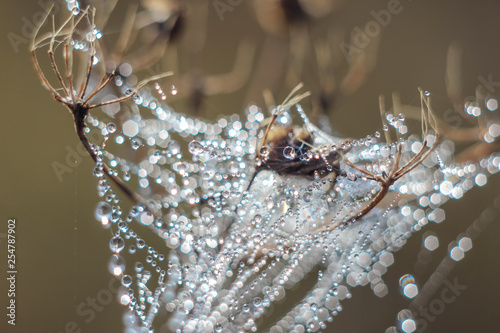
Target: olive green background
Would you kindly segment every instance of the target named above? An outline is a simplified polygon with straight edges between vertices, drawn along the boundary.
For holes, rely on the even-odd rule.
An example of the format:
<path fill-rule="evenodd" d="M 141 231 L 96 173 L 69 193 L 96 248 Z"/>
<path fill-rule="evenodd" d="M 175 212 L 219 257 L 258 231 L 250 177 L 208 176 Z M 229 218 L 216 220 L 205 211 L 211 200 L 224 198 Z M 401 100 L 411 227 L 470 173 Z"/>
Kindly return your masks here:
<path fill-rule="evenodd" d="M 0 332 L 64 332 L 66 323 L 74 321 L 83 332 L 121 332 L 123 308 L 114 300 L 87 323 L 88 316 L 79 316 L 76 311 L 77 306 L 106 289 L 111 278 L 107 266 L 111 253 L 108 246 L 109 234 L 94 220 L 93 211 L 98 199 L 92 161 L 87 157 L 59 183 L 51 165 L 55 161 L 65 163 L 67 146 L 75 150 L 78 144 L 70 115 L 41 86 L 32 69 L 26 43 L 19 46 L 19 52 L 15 52 L 7 36 L 12 32 L 22 37 L 23 17 L 32 22 L 34 14 L 42 11 L 36 1 L 1 1 L 0 35 L 3 40 L 0 56 L 1 135 L 0 140 L 1 163 L 0 182 L 0 237 L 6 234 L 8 218 L 16 218 L 17 279 L 16 290 L 17 318 L 15 327 L 6 324 L 7 285 L 5 281 L 7 259 L 5 238 L 0 238 Z M 447 46 L 453 41 L 459 41 L 463 46 L 464 95 L 473 95 L 480 75 L 486 77 L 491 74 L 494 81 L 500 81 L 500 1 L 400 0 L 404 10 L 394 17 L 383 33 L 376 67 L 364 86 L 352 96 L 339 99 L 330 116 L 332 126 L 350 137 L 361 137 L 381 128 L 378 112 L 378 95 L 400 91 L 404 103 L 418 104 L 417 86 L 433 92 L 435 110 L 450 109 L 444 83 Z M 500 280 L 499 213 L 489 227 L 474 243 L 472 249 L 451 273 L 450 278 L 455 278 L 468 288 L 431 323 L 425 332 L 497 332 L 500 325 Z M 389 286 L 389 296 L 377 298 L 368 287 L 354 288 L 352 299 L 342 303 L 344 309 L 325 332 L 382 332 L 395 323 L 397 313 L 409 303 L 398 291 L 397 283 L 402 274 L 413 273 L 423 231 L 413 236 L 405 247 L 395 254 L 396 262 L 383 278 Z M 249 3 L 243 3 L 224 15 L 224 20 L 220 21 L 210 1 L 207 42 L 203 65 L 209 73 L 227 72 L 231 69 L 236 47 L 241 40 L 248 38 L 261 47 L 264 36 Z M 435 230 L 439 236 L 440 246 L 428 267 L 431 272 L 447 253 L 447 245 L 469 226 L 499 193 L 500 178 L 497 174 L 484 187 L 471 190 L 462 200 L 446 203 L 447 220 L 439 225 L 431 224 L 424 230 Z M 331 25 L 342 26 L 348 31 L 357 26 L 362 28 L 372 17 L 369 10 L 386 9 L 388 1 L 349 1 L 327 20 L 323 20 L 316 33 L 320 33 Z M 217 115 L 241 112 L 245 104 L 245 91 L 233 94 L 209 98 L 204 106 L 203 116 L 213 120 Z M 291 87 L 284 87 L 277 99 L 283 99 Z M 420 286 L 428 276 L 415 275 Z M 181 103 L 176 111 L 183 112 Z"/>

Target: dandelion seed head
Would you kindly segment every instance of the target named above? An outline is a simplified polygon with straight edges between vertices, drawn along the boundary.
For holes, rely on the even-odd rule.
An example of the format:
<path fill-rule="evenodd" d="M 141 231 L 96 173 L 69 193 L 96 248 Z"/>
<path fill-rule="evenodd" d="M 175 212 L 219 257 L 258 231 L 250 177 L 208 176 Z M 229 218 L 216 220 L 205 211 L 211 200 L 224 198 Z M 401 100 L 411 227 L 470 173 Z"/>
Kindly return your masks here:
<path fill-rule="evenodd" d="M 431 222 L 442 223 L 446 216 L 441 206 L 449 200 L 462 198 L 472 187 L 485 185 L 490 174 L 498 172 L 500 160 L 499 156 L 490 156 L 478 163 L 452 166 L 454 147 L 450 141 L 439 141 L 436 132 L 413 133 L 405 115 L 387 113 L 378 131 L 358 139 L 336 138 L 313 125 L 292 95 L 274 110 L 269 124 L 260 108 L 254 105 L 247 108 L 245 116 L 224 116 L 211 122 L 177 113 L 166 101 L 168 97 L 157 78 L 148 85 L 138 87 L 133 65 L 125 62 L 118 66 L 118 74 L 111 82 L 134 101 L 126 106 L 105 105 L 103 114 L 93 113 L 86 118 L 87 132 L 100 135 L 90 147 L 96 162 L 94 170 L 100 202 L 95 209 L 95 217 L 103 227 L 111 230 L 109 271 L 121 279 L 120 302 L 131 311 L 126 324 L 131 330 L 150 329 L 157 314 L 164 307 L 169 313 L 169 327 L 188 332 L 215 332 L 258 331 L 258 324 L 273 305 L 277 305 L 307 276 L 315 276 L 315 282 L 270 330 L 277 331 L 315 332 L 321 330 L 339 314 L 353 287 L 369 285 L 376 297 L 384 297 L 389 291 L 383 276 L 394 262 L 393 252 L 402 247 L 410 236 Z M 71 40 L 72 49 L 87 52 L 103 34 L 93 25 L 80 41 Z M 472 247 L 472 239 L 463 235 L 449 250 L 449 258 L 459 262 Z M 399 280 L 401 293 L 409 299 L 417 297 L 419 290 L 414 275 L 406 274 Z M 416 331 L 416 323 L 408 309 L 398 313 L 398 327 L 405 332 Z M 464 111 L 475 118 L 485 115 L 478 103 L 471 102 L 464 106 Z M 439 245 L 437 236 L 427 235 L 422 243 L 424 251 L 435 251 Z M 490 142 L 500 135 L 500 130 L 491 123 L 484 138 Z M 130 209 L 121 201 L 123 191 L 136 201 Z M 72 1 L 67 3 L 70 11 L 79 10 L 79 3 Z M 176 96 L 179 90 L 170 82 L 169 95 Z M 488 109 L 497 109 L 495 102 L 490 98 L 486 104 Z M 391 143 L 389 131 L 397 133 L 398 139 Z M 120 193 L 107 183 L 110 178 L 120 189 Z M 60 97 L 65 104 L 73 101 L 68 97 Z M 103 61 L 95 53 L 92 62 Z M 120 256 L 126 247 L 128 260 Z"/>

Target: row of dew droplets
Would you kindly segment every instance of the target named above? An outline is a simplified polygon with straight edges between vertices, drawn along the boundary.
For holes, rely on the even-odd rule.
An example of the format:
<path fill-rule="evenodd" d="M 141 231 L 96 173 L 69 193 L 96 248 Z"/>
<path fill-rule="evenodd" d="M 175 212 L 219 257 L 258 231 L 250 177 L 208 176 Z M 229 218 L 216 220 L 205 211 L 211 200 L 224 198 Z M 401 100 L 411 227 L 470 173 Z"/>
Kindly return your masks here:
<path fill-rule="evenodd" d="M 110 272 L 116 276 L 121 276 L 123 289 L 120 290 L 119 297 L 121 304 L 129 306 L 130 310 L 137 314 L 145 327 L 150 325 L 159 306 L 158 298 L 162 292 L 162 288 L 165 272 L 158 264 L 165 260 L 165 256 L 160 254 L 151 247 L 146 247 L 146 243 L 129 227 L 134 218 L 138 220 L 145 225 L 150 225 L 154 219 L 153 215 L 140 206 L 133 207 L 124 221 L 121 217 L 122 211 L 119 205 L 119 199 L 108 184 L 104 174 L 104 166 L 103 157 L 105 155 L 101 149 L 94 144 L 93 148 L 96 153 L 96 167 L 93 174 L 99 178 L 98 185 L 98 192 L 101 197 L 105 196 L 106 201 L 102 201 L 96 206 L 95 217 L 107 230 L 115 224 L 117 229 L 109 243 L 110 249 L 115 254 L 111 257 L 109 265 Z M 132 283 L 132 277 L 125 274 L 125 260 L 120 254 L 126 246 L 126 240 L 135 239 L 135 244 L 130 244 L 127 251 L 131 254 L 147 248 L 148 255 L 146 255 L 145 261 L 158 275 L 158 286 L 153 292 L 146 286 L 152 275 L 149 270 L 145 270 L 143 264 L 138 262 L 134 265 L 135 277 L 137 281 L 138 296 L 136 299 Z M 104 135 L 103 149 L 109 136 L 116 132 L 117 128 L 114 123 L 110 123 L 101 131 Z M 109 174 L 117 175 L 116 171 L 110 169 Z M 116 204 L 111 207 L 110 203 Z M 146 309 L 149 303 L 149 310 Z"/>
<path fill-rule="evenodd" d="M 105 221 L 108 217 L 109 220 L 109 208 L 106 203 L 102 203 L 98 205 L 96 211 L 96 215 L 101 221 Z M 180 154 L 180 146 L 175 141 L 171 141 L 168 145 L 169 156 L 174 156 L 179 159 L 183 156 Z M 120 252 L 123 248 L 123 242 L 121 237 L 117 235 L 118 236 L 113 237 L 110 244 L 111 249 L 115 252 Z M 140 316 L 142 321 L 145 322 L 145 318 L 143 314 L 143 305 L 137 305 L 133 308 L 135 308 L 136 313 Z M 98 164 L 96 171 L 96 177 L 102 177 L 102 167 Z M 177 165 L 177 170 L 181 173 L 185 173 L 185 168 L 181 165 Z M 127 276 L 123 278 L 126 285 L 130 284 L 129 278 Z M 152 222 L 146 222 L 144 218 L 140 220 L 144 224 L 148 224 Z M 112 262 L 117 262 L 115 254 L 112 259 Z M 130 305 L 134 305 L 134 300 L 133 297 L 130 301 Z M 118 269 L 115 269 L 114 272 L 121 271 L 124 269 L 122 268 Z M 183 252 L 188 252 L 190 251 L 183 247 Z M 113 130 L 108 130 L 108 133 L 113 133 Z M 190 309 L 189 302 L 187 302 L 188 306 L 188 310 Z M 231 170 L 235 170 L 232 166 Z M 124 227 L 119 229 L 124 230 Z M 136 271 L 138 266 L 136 264 Z M 138 273 L 138 280 L 140 277 Z M 147 263 L 148 261 L 147 257 L 146 259 Z M 144 286 L 144 280 L 143 283 Z"/>

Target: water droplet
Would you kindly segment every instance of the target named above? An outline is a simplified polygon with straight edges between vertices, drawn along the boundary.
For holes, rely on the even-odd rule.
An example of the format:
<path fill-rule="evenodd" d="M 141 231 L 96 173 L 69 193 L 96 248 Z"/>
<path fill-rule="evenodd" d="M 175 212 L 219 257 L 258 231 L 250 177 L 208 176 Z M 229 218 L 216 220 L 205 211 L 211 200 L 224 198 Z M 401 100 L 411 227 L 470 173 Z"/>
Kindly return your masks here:
<path fill-rule="evenodd" d="M 174 164 L 174 169 L 176 170 L 182 175 L 186 174 L 187 168 L 186 164 L 182 162 L 180 162 L 175 165 Z"/>
<path fill-rule="evenodd" d="M 106 202 L 101 202 L 97 204 L 95 211 L 95 218 L 99 221 L 104 224 L 104 222 L 107 224 L 112 213 L 112 209 L 110 205 Z"/>
<path fill-rule="evenodd" d="M 178 92 L 178 90 L 173 84 L 170 91 L 171 93 L 171 94 L 175 96 Z"/>
<path fill-rule="evenodd" d="M 177 141 L 173 141 L 173 139 L 168 145 L 168 149 L 172 155 L 176 155 L 180 153 L 180 145 Z"/>
<path fill-rule="evenodd" d="M 265 146 L 262 146 L 259 151 L 260 155 L 265 158 L 269 156 L 270 151 L 269 147 Z"/>
<path fill-rule="evenodd" d="M 310 192 L 306 192 L 303 196 L 303 200 L 306 202 L 310 202 L 312 197 L 312 194 Z"/>
<path fill-rule="evenodd" d="M 98 192 L 99 196 L 103 197 L 110 188 L 110 185 L 108 185 L 105 179 L 101 179 L 98 183 L 97 189 L 98 187 Z"/>
<path fill-rule="evenodd" d="M 238 163 L 234 161 L 233 161 L 228 164 L 227 169 L 230 174 L 234 175 L 238 173 L 240 168 L 239 167 Z"/>
<path fill-rule="evenodd" d="M 117 253 L 124 249 L 124 245 L 125 247 L 125 242 L 122 237 L 118 236 L 114 236 L 110 241 L 110 248 L 113 252 Z"/>
<path fill-rule="evenodd" d="M 141 140 L 137 139 L 133 139 L 131 142 L 132 149 L 136 150 L 139 149 L 142 144 Z"/>
<path fill-rule="evenodd" d="M 144 269 L 144 265 L 140 262 L 136 262 L 134 269 L 137 272 L 142 272 Z M 147 272 L 146 270 L 145 272 Z"/>
<path fill-rule="evenodd" d="M 79 14 L 80 10 L 76 5 L 71 9 L 72 14 L 76 16 L 77 15 Z"/>
<path fill-rule="evenodd" d="M 378 138 L 381 136 L 380 132 L 378 131 L 375 132 L 375 137 Z"/>
<path fill-rule="evenodd" d="M 305 153 L 300 155 L 300 160 L 303 161 L 310 161 L 313 157 L 313 153 L 309 150 L 308 149 Z"/>
<path fill-rule="evenodd" d="M 209 171 L 210 172 L 204 172 L 202 175 L 202 179 L 207 180 L 211 179 L 213 176 L 213 172 Z"/>
<path fill-rule="evenodd" d="M 122 221 L 118 223 L 118 228 L 119 228 L 121 232 L 126 233 L 129 229 L 128 224 L 125 222 Z"/>
<path fill-rule="evenodd" d="M 284 157 L 288 159 L 294 159 L 296 156 L 296 152 L 294 148 L 290 146 L 288 146 L 284 148 L 283 153 Z"/>
<path fill-rule="evenodd" d="M 184 242 L 181 246 L 180 250 L 181 250 L 182 253 L 187 254 L 191 252 L 192 248 L 190 244 L 186 242 Z"/>
<path fill-rule="evenodd" d="M 191 193 L 186 196 L 186 200 L 188 204 L 193 205 L 197 203 L 198 199 L 198 198 L 195 193 Z"/>
<path fill-rule="evenodd" d="M 127 96 L 129 96 L 133 94 L 133 90 L 131 89 L 126 89 L 125 94 Z"/>
<path fill-rule="evenodd" d="M 405 120 L 405 115 L 401 113 L 398 115 L 398 120 L 403 121 Z"/>
<path fill-rule="evenodd" d="M 133 98 L 134 102 L 137 104 L 141 104 L 143 101 L 143 99 L 139 94 L 135 94 Z"/>
<path fill-rule="evenodd" d="M 142 239 L 137 239 L 137 248 L 142 249 L 146 246 L 146 242 Z"/>
<path fill-rule="evenodd" d="M 125 181 L 129 181 L 131 177 L 130 173 L 129 172 L 125 172 L 123 176 L 123 180 Z"/>
<path fill-rule="evenodd" d="M 101 37 L 103 36 L 101 31 L 96 27 L 94 27 L 93 32 L 93 33 L 97 39 L 103 38 Z"/>
<path fill-rule="evenodd" d="M 94 171 L 94 176 L 98 177 L 102 177 L 104 174 L 102 167 L 99 167 L 99 166 L 95 168 Z"/>
<path fill-rule="evenodd" d="M 140 222 L 145 225 L 150 225 L 152 224 L 154 220 L 154 216 L 151 212 L 147 211 L 142 213 L 140 218 Z"/>
<path fill-rule="evenodd" d="M 426 96 L 430 96 L 430 92 L 429 91 L 425 91 L 424 94 Z"/>
<path fill-rule="evenodd" d="M 129 287 L 132 283 L 133 282 L 132 277 L 128 275 L 124 275 L 122 278 L 122 285 L 126 287 Z"/>
<path fill-rule="evenodd" d="M 125 269 L 125 260 L 122 256 L 115 254 L 111 256 L 108 267 L 110 272 L 114 275 L 117 276 L 122 275 Z"/>
<path fill-rule="evenodd" d="M 117 130 L 117 126 L 113 123 L 109 123 L 106 127 L 106 129 L 107 129 L 109 133 L 113 133 Z"/>
<path fill-rule="evenodd" d="M 204 149 L 203 145 L 199 142 L 195 140 L 194 140 L 189 143 L 188 148 L 191 154 L 192 153 L 194 155 L 198 155 L 202 153 Z"/>
<path fill-rule="evenodd" d="M 389 129 L 387 125 L 383 125 L 383 131 L 388 131 Z"/>

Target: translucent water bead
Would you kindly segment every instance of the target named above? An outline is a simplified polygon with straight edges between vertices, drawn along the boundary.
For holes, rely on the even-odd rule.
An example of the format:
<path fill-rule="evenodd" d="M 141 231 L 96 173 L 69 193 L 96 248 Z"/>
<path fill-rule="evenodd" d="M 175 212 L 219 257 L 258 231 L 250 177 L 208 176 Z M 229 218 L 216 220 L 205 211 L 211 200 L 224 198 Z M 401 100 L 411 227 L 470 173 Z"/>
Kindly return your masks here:
<path fill-rule="evenodd" d="M 133 281 L 131 276 L 127 275 L 125 275 L 123 276 L 121 281 L 123 286 L 128 287 L 132 284 Z"/>
<path fill-rule="evenodd" d="M 114 275 L 117 276 L 122 275 L 125 269 L 125 259 L 119 255 L 115 254 L 111 256 L 108 267 L 110 272 Z"/>
<path fill-rule="evenodd" d="M 283 149 L 283 156 L 288 159 L 295 159 L 296 155 L 296 152 L 294 148 L 290 146 L 288 146 Z"/>
<path fill-rule="evenodd" d="M 101 202 L 99 203 L 98 203 L 95 209 L 95 218 L 104 225 L 108 223 L 110 218 L 112 214 L 112 209 L 110 205 L 106 202 Z"/>
<path fill-rule="evenodd" d="M 113 133 L 117 130 L 117 126 L 113 123 L 108 123 L 110 124 L 107 124 L 106 128 L 109 133 Z"/>
<path fill-rule="evenodd" d="M 195 140 L 194 140 L 189 143 L 188 148 L 191 154 L 196 155 L 200 155 L 202 152 L 203 154 L 204 149 L 203 145 L 199 142 Z"/>
<path fill-rule="evenodd" d="M 114 236 L 116 237 L 111 238 L 110 243 L 110 248 L 112 252 L 118 253 L 122 251 L 125 245 L 125 242 L 123 238 L 119 236 Z"/>

